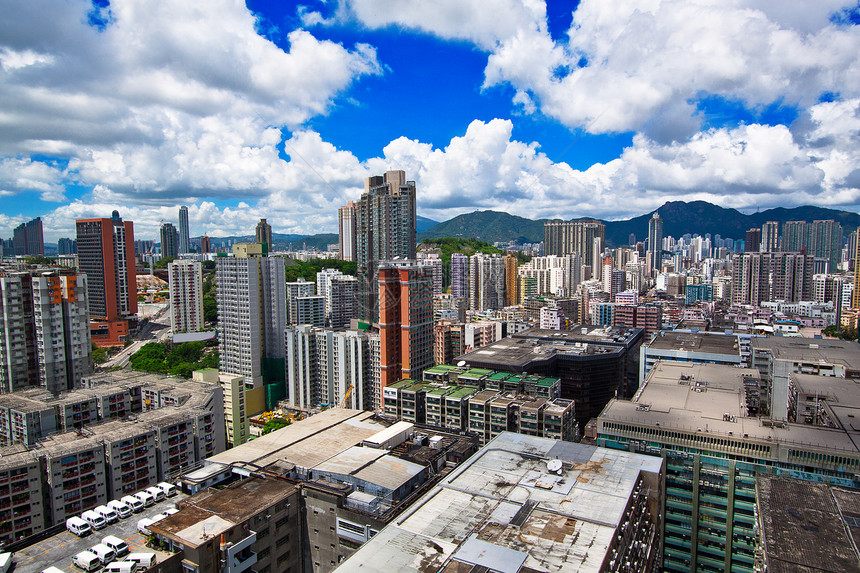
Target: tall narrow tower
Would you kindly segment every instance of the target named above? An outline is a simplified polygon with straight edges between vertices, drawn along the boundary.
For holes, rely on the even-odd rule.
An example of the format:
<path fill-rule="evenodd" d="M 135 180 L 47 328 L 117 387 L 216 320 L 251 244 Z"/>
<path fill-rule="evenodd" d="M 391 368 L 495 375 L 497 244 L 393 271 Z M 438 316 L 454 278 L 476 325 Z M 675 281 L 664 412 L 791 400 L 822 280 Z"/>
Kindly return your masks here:
<path fill-rule="evenodd" d="M 76 232 L 78 248 L 79 271 L 86 274 L 93 343 L 103 345 L 123 344 L 128 333 L 128 319 L 137 313 L 136 279 L 133 222 L 121 220 L 118 211 L 113 211 L 112 218 L 80 219 L 76 221 Z"/>
<path fill-rule="evenodd" d="M 655 212 L 649 221 L 648 230 L 648 252 L 651 256 L 651 268 L 658 271 L 661 267 L 663 232 L 663 222 L 658 212 Z"/>
<path fill-rule="evenodd" d="M 178 253 L 182 254 L 191 252 L 188 212 L 188 206 L 181 206 L 179 210 L 179 238 Z"/>
<path fill-rule="evenodd" d="M 388 171 L 382 176 L 373 176 L 365 179 L 365 190 L 356 208 L 356 256 L 361 294 L 360 318 L 376 321 L 379 315 L 378 300 L 378 267 L 381 262 L 397 259 L 414 259 L 416 255 L 416 193 L 414 181 L 406 181 L 405 171 Z"/>
<path fill-rule="evenodd" d="M 346 205 L 339 208 L 338 213 L 339 245 L 339 252 L 341 260 L 348 261 L 356 261 L 356 203 L 350 200 Z"/>

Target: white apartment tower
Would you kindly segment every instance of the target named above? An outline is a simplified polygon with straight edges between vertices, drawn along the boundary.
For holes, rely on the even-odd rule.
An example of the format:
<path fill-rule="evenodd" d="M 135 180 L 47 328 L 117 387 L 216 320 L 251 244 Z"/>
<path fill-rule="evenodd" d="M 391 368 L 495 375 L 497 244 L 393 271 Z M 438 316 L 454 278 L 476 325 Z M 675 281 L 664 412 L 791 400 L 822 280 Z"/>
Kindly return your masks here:
<path fill-rule="evenodd" d="M 470 288 L 469 297 L 471 310 L 482 311 L 490 309 L 500 309 L 505 307 L 505 276 L 504 259 L 498 254 L 491 255 L 480 253 L 470 256 Z"/>
<path fill-rule="evenodd" d="M 179 259 L 168 264 L 169 284 L 169 293 L 171 316 L 171 328 L 173 333 L 194 332 L 201 330 L 204 325 L 204 320 L 202 298 L 202 264 L 198 261 Z"/>
<path fill-rule="evenodd" d="M 219 369 L 221 373 L 245 376 L 246 383 L 256 388 L 266 382 L 263 378 L 264 367 L 273 366 L 272 362 L 284 358 L 283 334 L 287 319 L 286 297 L 283 258 L 266 256 L 262 243 L 233 245 L 233 257 L 217 257 L 216 262 L 216 277 L 220 340 L 219 345 L 220 356 Z M 277 372 L 277 367 L 265 368 L 270 372 Z"/>
<path fill-rule="evenodd" d="M 15 273 L 0 277 L 0 394 L 40 386 L 55 394 L 74 388 L 82 376 L 92 372 L 91 342 L 88 305 L 87 276 L 73 271 L 44 271 L 33 273 Z"/>
<path fill-rule="evenodd" d="M 299 278 L 298 281 L 286 283 L 286 294 L 288 313 L 288 324 L 294 325 L 302 323 L 299 321 L 297 299 L 301 297 L 315 296 L 315 283 Z"/>

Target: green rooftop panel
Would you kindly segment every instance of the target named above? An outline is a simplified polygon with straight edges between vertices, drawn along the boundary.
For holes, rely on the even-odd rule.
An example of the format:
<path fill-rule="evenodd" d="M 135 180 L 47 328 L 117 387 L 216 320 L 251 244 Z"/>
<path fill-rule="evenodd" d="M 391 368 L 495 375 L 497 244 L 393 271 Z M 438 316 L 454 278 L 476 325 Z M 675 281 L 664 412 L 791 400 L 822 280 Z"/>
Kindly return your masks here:
<path fill-rule="evenodd" d="M 457 388 L 445 397 L 457 399 L 461 399 L 472 395 L 478 392 L 479 388 L 471 386 L 462 386 Z"/>
<path fill-rule="evenodd" d="M 494 380 L 499 381 L 507 379 L 512 374 L 505 372 L 496 372 L 488 377 L 489 380 Z"/>

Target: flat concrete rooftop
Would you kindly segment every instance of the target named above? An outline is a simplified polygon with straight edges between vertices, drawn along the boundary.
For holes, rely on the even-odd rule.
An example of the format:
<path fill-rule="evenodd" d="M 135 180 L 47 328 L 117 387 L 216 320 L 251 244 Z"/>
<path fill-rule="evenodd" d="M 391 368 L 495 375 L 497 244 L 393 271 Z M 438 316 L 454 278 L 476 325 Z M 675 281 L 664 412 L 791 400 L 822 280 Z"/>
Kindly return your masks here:
<path fill-rule="evenodd" d="M 757 349 L 765 349 L 770 351 L 775 359 L 816 363 L 833 364 L 841 364 L 851 370 L 860 370 L 860 345 L 856 342 L 833 339 L 813 339 L 809 338 L 769 336 L 770 337 L 756 337 L 751 340 L 752 348 Z"/>
<path fill-rule="evenodd" d="M 579 444 L 504 432 L 492 440 L 376 535 L 338 568 L 340 572 L 363 571 L 386 573 L 393 571 L 470 571 L 469 565 L 483 565 L 495 571 L 577 571 L 598 572 L 641 472 L 658 475 L 664 462 L 659 458 Z M 548 472 L 547 460 L 563 459 L 564 465 L 560 475 Z"/>
<path fill-rule="evenodd" d="M 666 350 L 695 352 L 713 354 L 723 354 L 740 357 L 737 336 L 719 334 L 676 332 L 669 331 L 658 334 L 648 345 L 649 350 Z"/>
<path fill-rule="evenodd" d="M 374 419 L 374 413 L 365 411 L 341 408 L 331 408 L 320 413 L 208 458 L 205 463 L 227 465 L 239 462 L 249 462 L 258 466 L 266 466 L 274 461 L 284 460 L 298 466 L 311 468 L 346 450 L 385 429 L 387 425 Z"/>

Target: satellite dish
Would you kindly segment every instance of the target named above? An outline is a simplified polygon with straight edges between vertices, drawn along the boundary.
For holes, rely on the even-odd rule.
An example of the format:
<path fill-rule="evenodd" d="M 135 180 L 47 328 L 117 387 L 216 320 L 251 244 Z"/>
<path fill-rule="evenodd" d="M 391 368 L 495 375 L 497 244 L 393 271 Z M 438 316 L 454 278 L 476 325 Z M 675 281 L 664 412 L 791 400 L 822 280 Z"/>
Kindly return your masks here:
<path fill-rule="evenodd" d="M 554 459 L 547 462 L 547 469 L 549 472 L 560 473 L 562 469 L 562 461 L 558 459 Z"/>
<path fill-rule="evenodd" d="M 463 360 L 462 360 L 457 363 L 458 368 L 459 367 L 465 367 L 467 363 Z"/>

